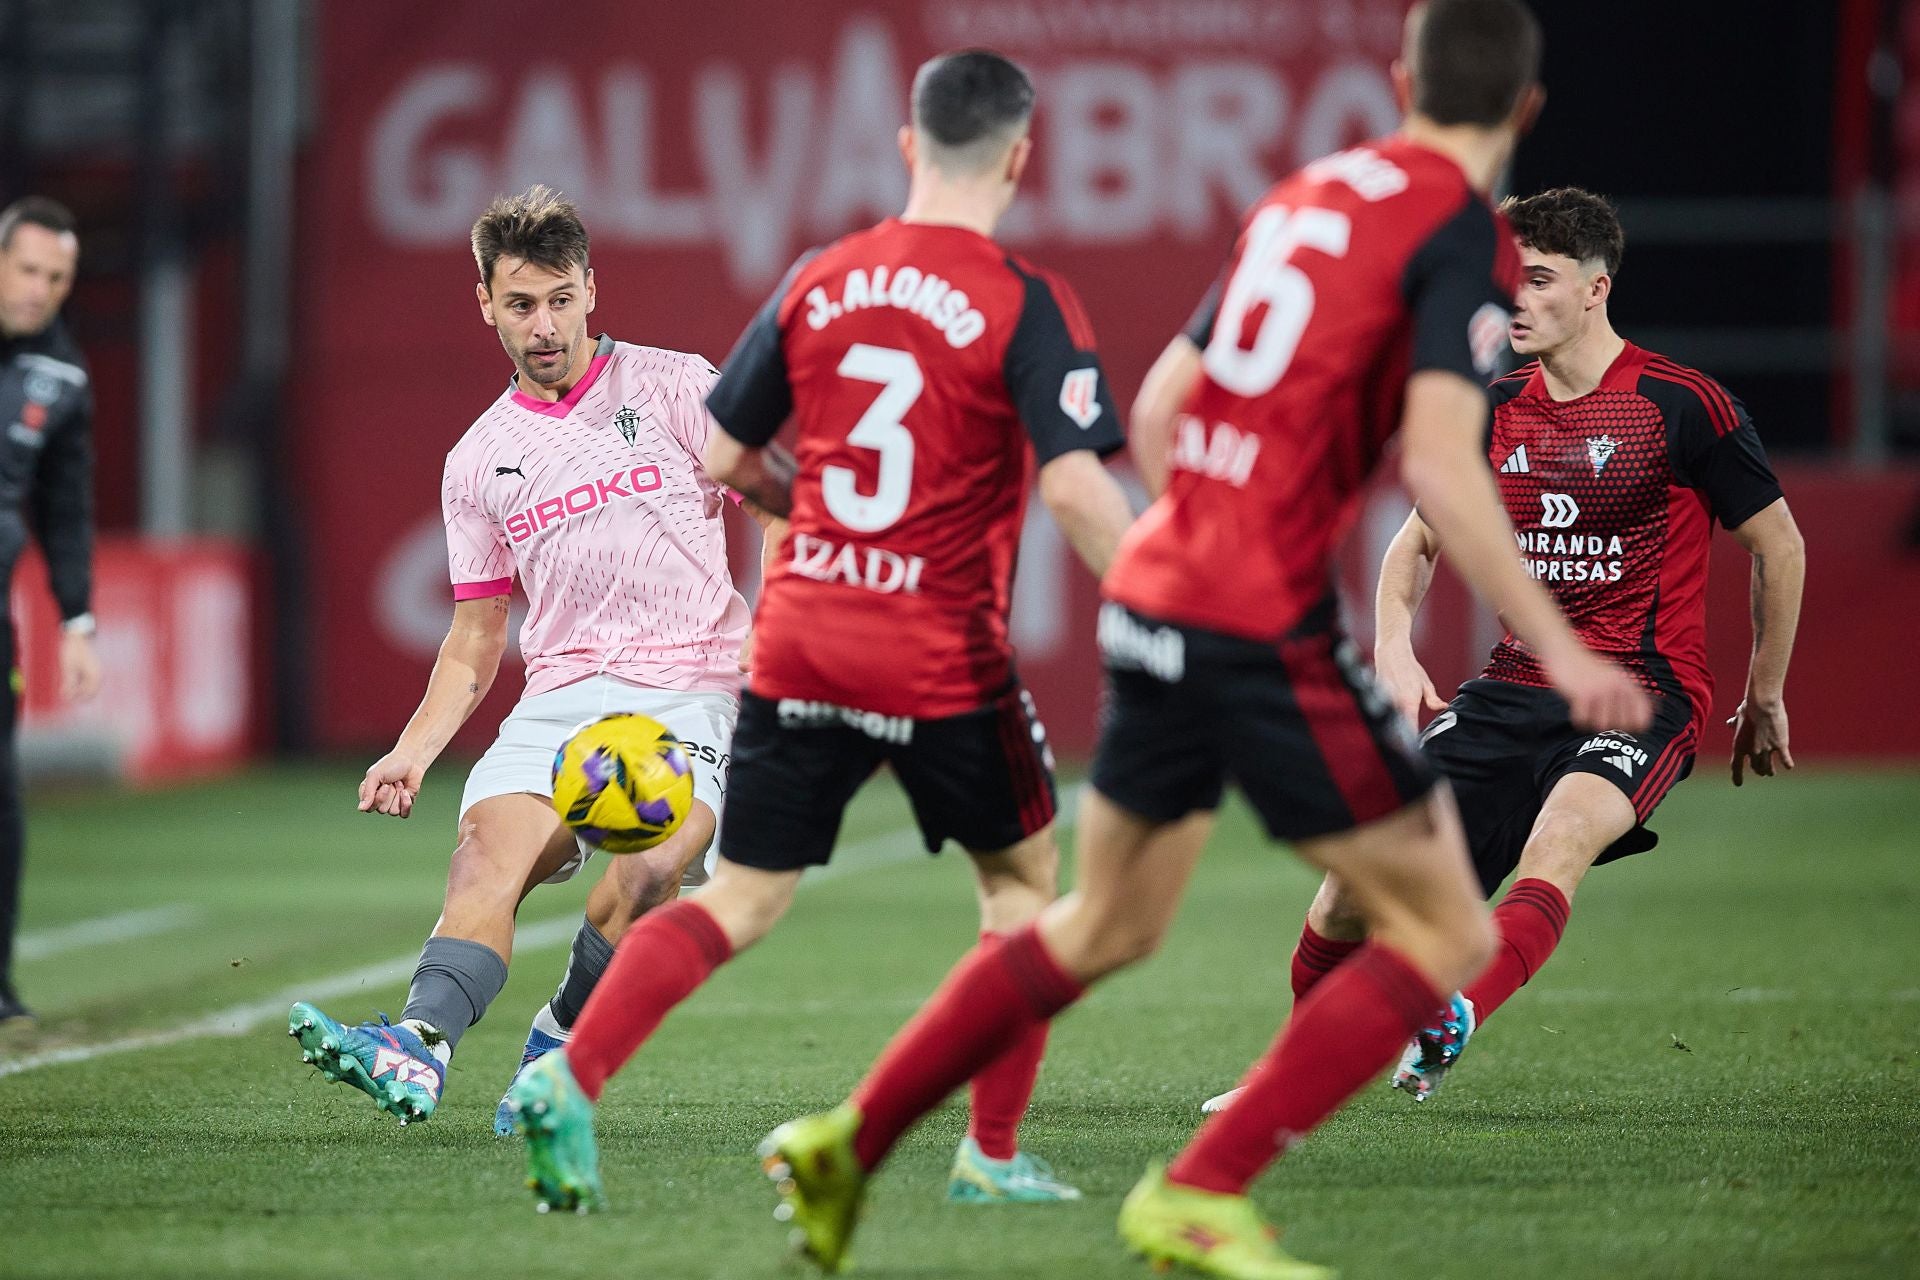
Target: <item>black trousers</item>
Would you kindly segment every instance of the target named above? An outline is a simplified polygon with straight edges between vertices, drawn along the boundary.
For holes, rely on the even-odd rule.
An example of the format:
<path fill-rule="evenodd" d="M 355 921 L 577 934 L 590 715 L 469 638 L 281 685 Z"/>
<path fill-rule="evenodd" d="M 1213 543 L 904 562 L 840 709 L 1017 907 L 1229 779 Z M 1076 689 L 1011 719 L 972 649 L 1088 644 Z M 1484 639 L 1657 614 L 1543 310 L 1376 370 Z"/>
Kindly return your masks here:
<path fill-rule="evenodd" d="M 16 721 L 18 702 L 15 638 L 11 622 L 0 618 L 0 990 L 11 991 L 11 968 L 24 860 L 24 835 L 16 739 Z"/>

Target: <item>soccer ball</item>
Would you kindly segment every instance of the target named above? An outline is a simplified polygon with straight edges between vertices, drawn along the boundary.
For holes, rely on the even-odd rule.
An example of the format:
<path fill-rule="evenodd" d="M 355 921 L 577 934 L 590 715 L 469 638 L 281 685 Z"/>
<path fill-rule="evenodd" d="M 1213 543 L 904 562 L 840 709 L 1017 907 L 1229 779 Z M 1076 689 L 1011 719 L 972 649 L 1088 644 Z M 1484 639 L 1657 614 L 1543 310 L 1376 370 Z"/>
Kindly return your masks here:
<path fill-rule="evenodd" d="M 641 714 L 615 713 L 579 725 L 556 754 L 552 770 L 553 804 L 562 819 L 583 841 L 609 853 L 630 853 L 656 846 L 677 831 L 691 807 L 694 783 L 691 761 L 675 736 L 660 722 Z"/>

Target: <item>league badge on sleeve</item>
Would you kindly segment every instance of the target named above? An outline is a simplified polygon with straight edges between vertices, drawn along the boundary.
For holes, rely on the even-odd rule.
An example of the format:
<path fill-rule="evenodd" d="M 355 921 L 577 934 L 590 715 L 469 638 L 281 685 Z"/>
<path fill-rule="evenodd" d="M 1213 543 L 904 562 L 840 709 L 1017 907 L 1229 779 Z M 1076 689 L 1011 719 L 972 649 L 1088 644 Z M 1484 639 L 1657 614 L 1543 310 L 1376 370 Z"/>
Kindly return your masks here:
<path fill-rule="evenodd" d="M 1064 376 L 1059 401 L 1060 408 L 1083 430 L 1089 429 L 1103 412 L 1098 397 L 1099 370 L 1095 367 L 1071 370 Z"/>
<path fill-rule="evenodd" d="M 1499 305 L 1489 302 L 1481 306 L 1470 319 L 1468 326 L 1469 351 L 1475 370 L 1484 378 L 1493 376 L 1506 345 L 1511 321 L 1511 313 Z"/>

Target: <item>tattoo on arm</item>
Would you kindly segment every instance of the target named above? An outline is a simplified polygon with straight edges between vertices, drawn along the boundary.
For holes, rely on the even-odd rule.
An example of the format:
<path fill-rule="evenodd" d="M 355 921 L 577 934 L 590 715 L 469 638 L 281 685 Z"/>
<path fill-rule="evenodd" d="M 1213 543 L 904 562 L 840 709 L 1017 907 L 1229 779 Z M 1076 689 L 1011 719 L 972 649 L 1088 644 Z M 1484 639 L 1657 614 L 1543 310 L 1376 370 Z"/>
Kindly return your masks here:
<path fill-rule="evenodd" d="M 478 693 L 480 690 L 480 684 L 477 682 L 470 682 L 468 689 L 469 693 Z"/>
<path fill-rule="evenodd" d="M 1765 621 L 1765 559 L 1764 555 L 1754 554 L 1750 588 L 1750 606 L 1754 644 L 1757 649 L 1764 640 L 1766 628 Z"/>

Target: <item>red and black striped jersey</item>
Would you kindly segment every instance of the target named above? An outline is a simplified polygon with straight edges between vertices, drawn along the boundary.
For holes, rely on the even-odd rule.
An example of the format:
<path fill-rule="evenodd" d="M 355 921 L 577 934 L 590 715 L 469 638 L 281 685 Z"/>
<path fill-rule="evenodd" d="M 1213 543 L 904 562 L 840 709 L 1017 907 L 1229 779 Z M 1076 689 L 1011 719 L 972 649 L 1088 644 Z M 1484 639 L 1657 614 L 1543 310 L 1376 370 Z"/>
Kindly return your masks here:
<path fill-rule="evenodd" d="M 765 445 L 791 415 L 798 466 L 787 542 L 769 572 L 758 607 L 750 688 L 765 698 L 819 701 L 889 715 L 931 719 L 965 713 L 994 700 L 1014 679 L 1006 614 L 1026 499 L 1034 467 L 1077 449 L 1108 455 L 1125 443 L 1083 308 L 1067 284 L 970 229 L 889 219 L 800 260 L 737 344 L 707 402 L 721 427 L 744 444 Z"/>
<path fill-rule="evenodd" d="M 1536 361 L 1495 382 L 1489 457 L 1530 574 L 1547 588 L 1585 644 L 1625 666 L 1650 690 L 1691 700 L 1697 722 L 1710 710 L 1712 683 L 1705 656 L 1704 599 L 1711 525 L 1735 528 L 1783 496 L 1745 407 L 1710 377 L 1628 342 L 1593 391 L 1570 400 L 1554 400 Z M 1543 688 L 1549 684 L 1534 653 L 1510 634 L 1494 648 L 1484 677 Z"/>
<path fill-rule="evenodd" d="M 1482 383 L 1503 351 L 1520 264 L 1510 231 L 1453 160 L 1397 135 L 1325 158 L 1279 182 L 1251 211 L 1224 276 L 1187 331 L 1203 353 L 1203 377 L 1175 424 L 1167 489 L 1126 537 L 1103 586 L 1108 596 L 1152 618 L 1247 638 L 1277 640 L 1330 594 L 1331 558 L 1357 507 L 1360 492 L 1398 428 L 1409 374 L 1436 368 Z"/>

